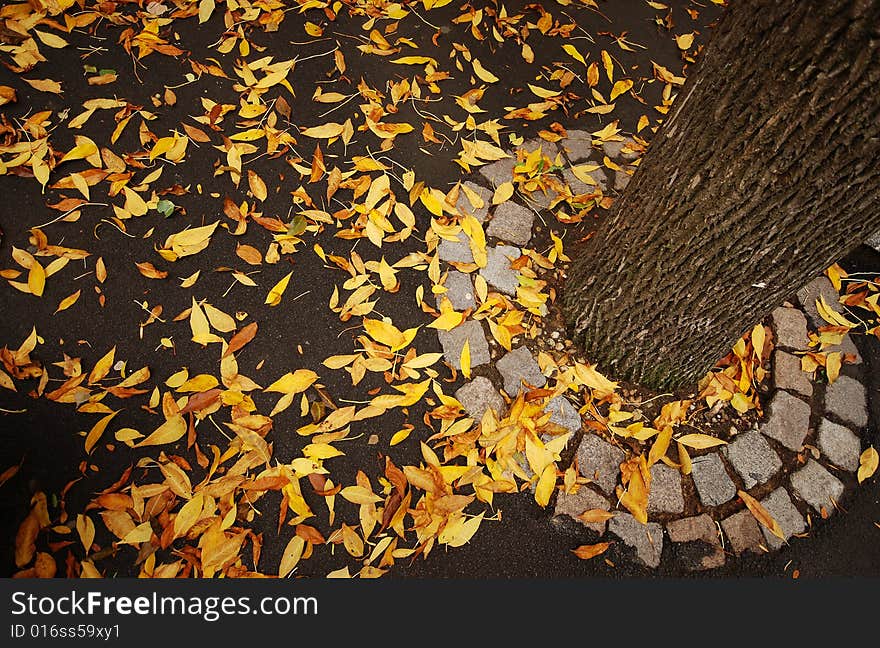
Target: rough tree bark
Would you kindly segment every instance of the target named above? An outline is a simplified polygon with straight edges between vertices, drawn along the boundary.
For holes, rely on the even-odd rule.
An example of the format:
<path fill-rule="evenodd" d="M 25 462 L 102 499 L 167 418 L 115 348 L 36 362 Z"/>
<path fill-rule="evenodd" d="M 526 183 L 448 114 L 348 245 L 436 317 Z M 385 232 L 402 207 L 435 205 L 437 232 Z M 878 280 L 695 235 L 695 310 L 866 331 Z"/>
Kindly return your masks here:
<path fill-rule="evenodd" d="M 609 217 L 573 264 L 564 296 L 564 309 L 575 339 L 608 374 L 660 388 L 679 387 L 696 381 L 727 353 L 738 338 L 777 305 L 880 228 L 880 0 L 735 0 L 720 21 L 699 63 L 682 88 L 668 120 L 657 133 L 640 166 Z"/>

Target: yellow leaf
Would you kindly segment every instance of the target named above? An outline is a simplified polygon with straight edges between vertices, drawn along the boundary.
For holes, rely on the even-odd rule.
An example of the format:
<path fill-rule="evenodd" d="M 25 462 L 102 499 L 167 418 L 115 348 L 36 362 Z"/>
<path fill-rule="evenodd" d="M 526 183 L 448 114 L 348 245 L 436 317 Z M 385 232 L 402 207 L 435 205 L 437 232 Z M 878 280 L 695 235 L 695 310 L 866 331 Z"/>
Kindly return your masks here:
<path fill-rule="evenodd" d="M 192 527 L 198 519 L 201 514 L 204 503 L 204 495 L 201 493 L 197 493 L 181 507 L 174 520 L 174 537 L 177 538 L 184 536 Z"/>
<path fill-rule="evenodd" d="M 390 63 L 406 65 L 431 65 L 435 67 L 438 65 L 436 60 L 430 57 L 424 56 L 405 56 L 392 60 Z"/>
<path fill-rule="evenodd" d="M 185 420 L 182 415 L 176 414 L 170 418 L 142 441 L 134 447 L 150 446 L 167 444 L 175 442 L 181 438 L 187 431 L 187 425 Z"/>
<path fill-rule="evenodd" d="M 250 142 L 257 140 L 265 136 L 265 131 L 261 127 L 240 132 L 230 136 L 229 139 L 233 141 Z"/>
<path fill-rule="evenodd" d="M 88 378 L 88 384 L 91 385 L 103 379 L 110 371 L 113 365 L 115 356 L 115 345 L 95 364 Z"/>
<path fill-rule="evenodd" d="M 46 279 L 46 273 L 44 269 L 36 259 L 34 259 L 30 268 L 28 275 L 28 288 L 32 294 L 39 297 L 43 295 Z"/>
<path fill-rule="evenodd" d="M 485 514 L 481 512 L 478 516 L 472 517 L 463 522 L 463 517 L 458 517 L 451 523 L 448 522 L 446 527 L 441 532 L 437 541 L 451 547 L 459 547 L 464 545 L 471 539 L 478 529 Z"/>
<path fill-rule="evenodd" d="M 665 456 L 671 441 L 673 430 L 672 426 L 667 426 L 658 434 L 651 448 L 647 461 L 649 467 L 654 464 Z"/>
<path fill-rule="evenodd" d="M 78 513 L 76 521 L 76 526 L 79 537 L 87 555 L 90 551 L 95 537 L 95 527 L 93 521 L 88 516 Z"/>
<path fill-rule="evenodd" d="M 872 446 L 864 451 L 860 457 L 860 466 L 858 470 L 858 482 L 861 483 L 872 476 L 876 471 L 878 467 L 878 451 Z"/>
<path fill-rule="evenodd" d="M 563 50 L 571 56 L 582 64 L 586 65 L 586 60 L 578 51 L 573 45 L 569 44 L 563 44 Z"/>
<path fill-rule="evenodd" d="M 676 43 L 679 48 L 684 51 L 689 49 L 692 45 L 694 40 L 694 33 L 689 33 L 678 36 L 675 36 Z"/>
<path fill-rule="evenodd" d="M 607 51 L 603 50 L 601 52 L 601 57 L 608 81 L 612 83 L 614 82 L 613 75 L 613 63 L 611 58 Z"/>
<path fill-rule="evenodd" d="M 337 123 L 327 123 L 319 126 L 308 128 L 302 131 L 301 134 L 307 137 L 322 139 L 328 139 L 340 136 L 344 130 L 344 125 Z"/>
<path fill-rule="evenodd" d="M 85 451 L 89 455 L 105 431 L 109 423 L 116 415 L 119 411 L 115 411 L 101 419 L 95 424 L 86 437 L 85 444 Z"/>
<path fill-rule="evenodd" d="M 462 373 L 466 379 L 470 379 L 471 375 L 471 355 L 469 345 L 469 340 L 465 340 L 460 357 L 460 364 Z"/>
<path fill-rule="evenodd" d="M 611 543 L 607 542 L 603 542 L 591 545 L 583 545 L 571 551 L 580 559 L 583 560 L 588 560 L 604 553 L 610 547 Z"/>
<path fill-rule="evenodd" d="M 680 470 L 683 475 L 689 475 L 692 470 L 692 462 L 685 446 L 678 444 L 678 449 Z"/>
<path fill-rule="evenodd" d="M 513 196 L 514 190 L 513 182 L 509 181 L 503 183 L 497 187 L 493 195 L 492 202 L 493 205 L 497 205 L 508 201 Z"/>
<path fill-rule="evenodd" d="M 838 379 L 842 365 L 841 352 L 832 352 L 827 354 L 825 367 L 829 385 L 834 383 Z"/>
<path fill-rule="evenodd" d="M 60 162 L 83 159 L 91 156 L 98 152 L 98 147 L 91 139 L 82 136 L 78 136 L 76 146 L 63 156 Z"/>
<path fill-rule="evenodd" d="M 543 98 L 550 98 L 559 96 L 561 93 L 561 91 L 550 90 L 531 84 L 527 84 L 531 91 L 537 96 Z"/>
<path fill-rule="evenodd" d="M 619 96 L 629 91 L 633 87 L 633 83 L 630 79 L 626 79 L 615 82 L 610 95 L 610 100 L 613 101 Z"/>
<path fill-rule="evenodd" d="M 756 358 L 760 359 L 764 347 L 766 336 L 766 332 L 762 324 L 756 324 L 751 333 L 751 338 L 752 344 Z"/>
<path fill-rule="evenodd" d="M 278 305 L 281 301 L 282 296 L 286 289 L 293 272 L 291 271 L 277 283 L 270 291 L 266 298 L 265 303 L 273 307 Z"/>
<path fill-rule="evenodd" d="M 296 534 L 288 543 L 283 552 L 279 567 L 279 578 L 284 578 L 292 572 L 302 557 L 305 546 L 305 540 Z"/>
<path fill-rule="evenodd" d="M 48 46 L 54 48 L 63 48 L 69 45 L 67 41 L 56 35 L 38 30 L 34 30 L 39 40 Z"/>
<path fill-rule="evenodd" d="M 682 445 L 695 449 L 704 449 L 721 445 L 725 445 L 727 442 L 717 438 L 705 434 L 693 433 L 682 436 L 675 440 Z"/>
<path fill-rule="evenodd" d="M 209 19 L 215 8 L 215 0 L 200 0 L 198 10 L 199 24 L 206 22 Z"/>
<path fill-rule="evenodd" d="M 362 486 L 349 486 L 341 490 L 339 494 L 348 501 L 355 504 L 367 504 L 381 502 L 382 498 L 379 497 L 367 488 Z"/>
<path fill-rule="evenodd" d="M 184 382 L 177 390 L 181 392 L 197 392 L 199 393 L 207 391 L 216 387 L 219 383 L 217 378 L 209 374 L 200 374 Z"/>
<path fill-rule="evenodd" d="M 556 484 L 556 468 L 555 464 L 551 462 L 543 470 L 539 478 L 536 488 L 534 497 L 539 506 L 543 507 L 547 506 L 555 488 Z"/>
<path fill-rule="evenodd" d="M 396 445 L 408 438 L 412 430 L 411 428 L 406 428 L 398 431 L 391 437 L 390 444 L 392 446 Z"/>
<path fill-rule="evenodd" d="M 785 537 L 779 524 L 761 504 L 754 498 L 744 491 L 738 490 L 738 494 L 757 521 L 769 530 L 775 536 L 781 540 L 785 541 Z"/>
<path fill-rule="evenodd" d="M 418 329 L 414 328 L 402 332 L 391 323 L 380 320 L 365 318 L 363 320 L 364 328 L 368 335 L 381 344 L 389 346 L 392 351 L 398 351 L 409 345 Z"/>
<path fill-rule="evenodd" d="M 639 119 L 637 127 L 637 132 L 639 132 L 649 125 L 649 120 L 646 115 L 642 115 Z"/>
<path fill-rule="evenodd" d="M 474 58 L 472 62 L 473 69 L 477 77 L 481 80 L 487 83 L 494 83 L 499 81 L 499 78 L 484 68 L 478 59 Z"/>
<path fill-rule="evenodd" d="M 464 321 L 464 314 L 454 310 L 449 299 L 444 296 L 441 301 L 441 315 L 427 326 L 438 330 L 449 331 L 458 326 Z"/>
<path fill-rule="evenodd" d="M 299 369 L 294 372 L 286 374 L 274 382 L 263 391 L 290 394 L 302 393 L 318 380 L 318 376 L 314 371 L 307 369 Z"/>

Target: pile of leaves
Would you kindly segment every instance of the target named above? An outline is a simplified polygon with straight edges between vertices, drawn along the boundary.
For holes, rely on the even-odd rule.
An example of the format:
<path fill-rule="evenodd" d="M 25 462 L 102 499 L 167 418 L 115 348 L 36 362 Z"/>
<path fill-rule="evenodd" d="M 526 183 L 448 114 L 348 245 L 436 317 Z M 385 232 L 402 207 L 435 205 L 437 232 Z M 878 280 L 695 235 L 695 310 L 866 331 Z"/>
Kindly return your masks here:
<path fill-rule="evenodd" d="M 566 265 L 566 237 L 614 202 L 590 173 L 635 172 L 638 157 L 624 169 L 610 159 L 570 167 L 587 192 L 574 192 L 561 174 L 568 162 L 550 148 L 567 140 L 566 124 L 591 119 L 593 145 L 625 141 L 635 157 L 644 152 L 701 49 L 699 29 L 676 29 L 669 6 L 651 1 L 645 5 L 679 57 L 680 73 L 651 60 L 625 32 L 615 34 L 595 1 L 457 7 L 448 2 L 142 0 L 122 3 L 81 0 L 34 0 L 0 7 L 2 64 L 18 75 L 14 85 L 0 87 L 0 172 L 8 186 L 37 188 L 51 216 L 7 233 L 12 251 L 1 273 L 13 304 L 53 306 L 0 350 L 0 388 L 68 406 L 83 442 L 69 482 L 59 493 L 37 493 L 17 534 L 15 561 L 21 576 L 101 576 L 123 561 L 129 573 L 155 577 L 298 575 L 315 552 L 342 545 L 346 562 L 329 575 L 379 577 L 400 561 L 469 542 L 483 522 L 500 518 L 495 495 L 527 491 L 540 507 L 587 483 L 574 466 L 560 467 L 572 434 L 551 422 L 546 404 L 562 394 L 577 402 L 585 424 L 628 449 L 620 503 L 645 522 L 651 464 L 661 461 L 689 472 L 690 454 L 724 442 L 713 435 L 685 430 L 697 399 L 659 401 L 660 411 L 650 417 L 587 360 L 546 350 L 536 357 L 548 384 L 507 399 L 505 410 L 472 420 L 451 393 L 473 370 L 467 344 L 454 368 L 438 353 L 435 331 L 449 331 L 468 321 L 484 322 L 495 344 L 507 350 L 538 336 Z M 534 206 L 539 195 L 549 199 L 550 230 L 510 263 L 520 282 L 513 296 L 494 290 L 477 271 L 487 264 L 487 240 L 475 212 L 513 199 Z M 299 301 L 326 286 L 339 350 L 308 367 L 299 337 L 281 362 L 250 353 Z M 700 386 L 704 406 L 754 410 L 772 341 L 758 325 Z M 94 354 L 69 355 L 49 340 L 86 334 L 66 332 L 67 316 L 97 319 L 116 308 L 134 284 L 136 324 L 92 342 Z M 437 252 L 443 241 L 466 241 L 474 262 L 449 264 L 474 279 L 476 307 L 458 312 L 445 295 L 448 273 Z M 429 176 L 440 160 L 465 174 L 515 156 L 513 174 L 486 197 L 460 182 Z M 510 53 L 535 70 L 536 78 L 524 88 L 503 88 L 503 60 Z M 82 58 L 82 78 L 50 79 L 51 62 L 76 50 Z M 382 468 L 347 464 L 365 439 Z M 133 351 L 146 338 L 157 342 L 149 363 Z M 129 466 L 107 477 L 104 467 L 122 455 Z M 281 32 L 298 35 L 293 49 L 276 47 Z M 548 145 L 524 145 L 527 128 Z M 157 80 L 148 64 L 178 75 Z M 20 470 L 17 464 L 0 476 L 0 487 Z M 687 14 L 694 25 L 702 9 L 693 3 Z M 271 533 L 272 561 L 261 556 Z M 613 116 L 624 104 L 635 118 Z M 203 260 L 223 253 L 222 266 Z M 196 34 L 217 38 L 204 47 Z"/>

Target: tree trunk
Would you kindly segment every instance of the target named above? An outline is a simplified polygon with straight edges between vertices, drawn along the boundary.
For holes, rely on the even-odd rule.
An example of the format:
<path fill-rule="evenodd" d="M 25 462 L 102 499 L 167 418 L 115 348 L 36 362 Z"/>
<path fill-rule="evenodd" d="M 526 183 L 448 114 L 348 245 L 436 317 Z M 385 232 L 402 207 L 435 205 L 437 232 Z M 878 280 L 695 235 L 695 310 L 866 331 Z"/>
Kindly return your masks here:
<path fill-rule="evenodd" d="M 719 22 L 697 68 L 683 86 L 669 118 L 656 135 L 633 178 L 606 221 L 572 265 L 564 296 L 564 310 L 575 340 L 581 343 L 588 357 L 610 375 L 659 388 L 680 387 L 703 377 L 747 329 L 880 227 L 880 0 L 735 0 Z"/>

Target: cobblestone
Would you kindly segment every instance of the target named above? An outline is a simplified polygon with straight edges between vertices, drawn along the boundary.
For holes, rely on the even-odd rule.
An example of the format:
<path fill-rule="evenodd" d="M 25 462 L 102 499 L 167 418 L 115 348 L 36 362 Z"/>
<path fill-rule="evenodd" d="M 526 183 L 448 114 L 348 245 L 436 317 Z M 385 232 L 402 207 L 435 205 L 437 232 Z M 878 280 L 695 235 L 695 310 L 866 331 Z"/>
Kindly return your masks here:
<path fill-rule="evenodd" d="M 483 166 L 479 170 L 480 174 L 490 182 L 493 187 L 497 187 L 505 182 L 511 181 L 513 177 L 513 169 L 517 162 L 514 157 L 499 160 Z"/>
<path fill-rule="evenodd" d="M 749 489 L 770 479 L 782 468 L 782 463 L 778 455 L 770 446 L 762 435 L 756 431 L 748 431 L 736 436 L 735 440 L 723 449 L 723 453 L 733 467 L 743 480 L 745 487 Z"/>
<path fill-rule="evenodd" d="M 514 202 L 508 201 L 497 206 L 486 230 L 486 234 L 514 244 L 522 246 L 528 243 L 532 235 L 532 227 L 535 216 L 533 211 Z"/>
<path fill-rule="evenodd" d="M 438 306 L 444 296 L 447 297 L 454 308 L 459 311 L 476 308 L 476 302 L 473 283 L 469 275 L 456 271 L 452 270 L 448 272 L 444 285 L 447 292 L 436 295 L 436 299 Z"/>
<path fill-rule="evenodd" d="M 860 428 L 867 427 L 868 417 L 865 387 L 858 381 L 848 376 L 842 375 L 832 384 L 827 387 L 825 397 L 825 409 L 843 421 Z"/>
<path fill-rule="evenodd" d="M 625 460 L 625 453 L 619 449 L 594 434 L 589 434 L 584 437 L 577 451 L 577 458 L 579 470 L 582 475 L 597 484 L 602 491 L 608 494 L 613 492 L 620 473 L 620 464 Z"/>
<path fill-rule="evenodd" d="M 455 398 L 461 403 L 468 415 L 479 421 L 487 409 L 492 408 L 500 418 L 504 412 L 505 402 L 490 380 L 481 376 L 475 378 L 460 388 L 455 393 Z"/>
<path fill-rule="evenodd" d="M 527 347 L 521 346 L 507 353 L 496 362 L 496 367 L 502 376 L 504 391 L 511 397 L 516 396 L 523 387 L 523 382 L 534 387 L 543 387 L 546 383 L 546 379 L 541 372 L 538 364 Z"/>
<path fill-rule="evenodd" d="M 488 363 L 491 359 L 488 344 L 482 326 L 479 321 L 469 320 L 449 331 L 438 331 L 438 336 L 447 362 L 457 369 L 461 369 L 461 354 L 465 341 L 468 341 L 472 368 Z"/>
<path fill-rule="evenodd" d="M 518 272 L 510 267 L 513 260 L 519 258 L 521 254 L 520 249 L 509 246 L 499 245 L 487 247 L 487 265 L 480 270 L 480 275 L 493 287 L 504 294 L 514 295 L 519 284 Z"/>
<path fill-rule="evenodd" d="M 469 244 L 469 239 L 463 231 L 458 234 L 458 241 L 452 241 L 445 239 L 441 240 L 438 246 L 438 254 L 441 260 L 449 262 L 464 263 L 473 263 L 474 259 Z"/>
<path fill-rule="evenodd" d="M 800 310 L 793 308 L 779 307 L 774 310 L 771 315 L 777 346 L 797 350 L 805 350 L 809 342 L 806 317 Z"/>
<path fill-rule="evenodd" d="M 861 444 L 860 438 L 848 428 L 834 423 L 823 418 L 820 424 L 818 432 L 818 447 L 831 463 L 850 472 L 857 471 L 860 462 Z"/>
<path fill-rule="evenodd" d="M 471 181 L 466 181 L 463 185 L 478 195 L 483 201 L 482 207 L 474 207 L 471 203 L 465 191 L 460 189 L 456 204 L 456 208 L 461 212 L 468 213 L 482 223 L 486 220 L 491 202 L 493 192 L 486 188 Z"/>
<path fill-rule="evenodd" d="M 800 358 L 781 350 L 774 351 L 774 369 L 773 371 L 774 381 L 777 388 L 796 392 L 801 394 L 808 398 L 812 396 L 813 390 L 813 386 L 808 374 L 802 371 Z"/>
<path fill-rule="evenodd" d="M 661 559 L 663 544 L 663 528 L 657 523 L 640 524 L 632 515 L 626 513 L 619 513 L 610 520 L 608 527 L 610 532 L 616 535 L 627 545 L 635 549 L 637 559 L 650 568 L 655 568 L 659 566 Z"/>
<path fill-rule="evenodd" d="M 667 523 L 666 530 L 673 545 L 677 545 L 676 550 L 678 561 L 686 568 L 690 570 L 702 570 L 716 568 L 722 566 L 725 561 L 724 551 L 721 546 L 717 528 L 711 517 L 705 514 L 693 517 L 683 518 Z"/>
<path fill-rule="evenodd" d="M 749 510 L 745 509 L 730 516 L 721 522 L 722 529 L 730 544 L 731 548 L 737 556 L 747 551 L 758 553 L 764 540 L 758 523 Z"/>
<path fill-rule="evenodd" d="M 801 400 L 785 391 L 779 390 L 774 396 L 769 406 L 769 419 L 760 427 L 760 431 L 767 436 L 774 439 L 790 450 L 796 452 L 800 450 L 809 431 L 810 406 Z"/>
<path fill-rule="evenodd" d="M 600 535 L 605 533 L 607 526 L 607 521 L 597 522 L 584 522 L 577 517 L 585 511 L 597 509 L 607 511 L 611 510 L 609 500 L 587 487 L 582 486 L 576 494 L 561 492 L 557 499 L 554 516 L 567 515 L 581 524 Z"/>
<path fill-rule="evenodd" d="M 573 433 L 579 431 L 582 425 L 581 417 L 577 410 L 569 401 L 565 396 L 557 396 L 548 401 L 544 411 L 551 412 L 550 422 L 560 426 Z"/>
<path fill-rule="evenodd" d="M 721 505 L 736 496 L 736 487 L 724 468 L 723 462 L 718 454 L 713 453 L 692 459 L 692 476 L 700 499 L 703 504 L 710 507 Z"/>
<path fill-rule="evenodd" d="M 810 458 L 806 465 L 792 474 L 790 478 L 793 493 L 812 507 L 815 511 L 820 512 L 824 509 L 829 515 L 835 511 L 835 503 L 839 501 L 844 491 L 843 483 L 817 462 Z"/>
<path fill-rule="evenodd" d="M 805 529 L 804 519 L 793 504 L 789 494 L 784 488 L 779 487 L 761 501 L 762 506 L 779 525 L 786 541 L 796 534 L 802 533 Z M 773 550 L 780 548 L 784 543 L 761 524 L 760 530 L 764 536 L 766 546 Z"/>
<path fill-rule="evenodd" d="M 814 327 L 827 325 L 827 323 L 819 314 L 816 305 L 816 301 L 821 295 L 830 308 L 838 312 L 842 312 L 842 308 L 839 302 L 839 295 L 827 277 L 821 276 L 814 279 L 800 290 L 798 291 L 797 296 L 804 309 L 805 312 L 810 319 Z"/>
<path fill-rule="evenodd" d="M 679 514 L 684 512 L 684 503 L 681 474 L 678 470 L 657 462 L 651 468 L 651 486 L 649 491 L 648 506 L 648 514 L 662 513 L 667 514 Z"/>

